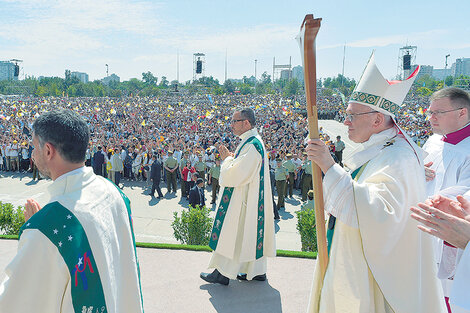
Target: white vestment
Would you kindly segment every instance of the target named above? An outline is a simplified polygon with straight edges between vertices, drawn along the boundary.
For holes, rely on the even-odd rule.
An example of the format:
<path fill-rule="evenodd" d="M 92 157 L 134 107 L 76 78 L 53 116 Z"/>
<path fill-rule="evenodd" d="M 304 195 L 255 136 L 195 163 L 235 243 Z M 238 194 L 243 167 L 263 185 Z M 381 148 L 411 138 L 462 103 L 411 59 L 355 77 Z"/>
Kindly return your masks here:
<path fill-rule="evenodd" d="M 444 313 L 446 310 L 441 288 L 436 276 L 436 267 L 430 259 L 433 253 L 431 237 L 417 229 L 417 223 L 410 217 L 409 208 L 425 198 L 424 173 L 419 148 L 413 149 L 401 135 L 397 135 L 395 127 L 371 136 L 369 140 L 361 145 L 351 157 L 343 162 L 349 169 L 354 170 L 366 164 L 361 174 L 354 181 L 350 174 L 336 164 L 327 171 L 323 179 L 325 210 L 337 217 L 329 261 L 324 280 L 320 280 L 320 269 L 316 267 L 308 312 L 321 312 L 382 313 L 386 312 L 405 313 Z"/>
<path fill-rule="evenodd" d="M 140 285 L 131 225 L 124 200 L 115 186 L 104 178 L 95 175 L 90 167 L 83 167 L 58 177 L 48 188 L 51 196 L 51 202 L 57 202 L 75 215 L 86 233 L 100 276 L 107 308 L 107 312 L 138 313 L 143 311 Z M 51 313 L 74 312 L 71 291 L 74 280 L 56 245 L 51 242 L 42 232 L 36 229 L 25 229 L 20 237 L 17 255 L 5 269 L 6 279 L 0 286 L 0 313 L 29 313 L 38 312 Z M 57 229 L 58 236 L 67 229 L 65 224 L 63 229 Z M 87 307 L 84 312 L 96 312 L 96 308 L 91 311 Z M 73 240 L 70 235 L 68 240 Z"/>
<path fill-rule="evenodd" d="M 437 134 L 430 137 L 423 147 L 428 154 L 424 162 L 433 162 L 431 169 L 435 170 L 436 175 L 434 179 L 428 182 L 426 186 L 427 196 L 431 197 L 439 194 L 447 197 L 454 198 L 458 195 L 461 195 L 470 189 L 470 136 L 454 145 L 443 141 L 443 136 Z M 463 251 L 459 249 L 444 245 L 442 239 L 434 238 L 434 245 L 436 261 L 438 264 L 438 276 L 441 280 L 443 287 L 445 296 L 449 297 L 452 287 L 452 282 L 451 278 L 455 275 L 456 268 Z"/>
<path fill-rule="evenodd" d="M 470 311 L 470 244 L 467 245 L 458 264 L 453 283 L 453 287 L 450 296 L 450 303 L 453 313 L 468 312 Z M 465 194 L 466 199 L 470 202 L 470 191 Z"/>
<path fill-rule="evenodd" d="M 259 190 L 260 182 L 260 171 L 262 163 L 262 157 L 253 144 L 242 145 L 254 135 L 262 144 L 262 140 L 255 128 L 240 135 L 241 141 L 235 152 L 238 156 L 236 158 L 229 156 L 221 164 L 219 183 L 221 187 L 234 187 L 233 192 L 221 230 L 217 247 L 213 253 L 208 268 L 215 268 L 222 274 L 231 279 L 235 279 L 238 273 L 246 273 L 248 281 L 258 275 L 265 274 L 267 267 L 267 257 L 276 257 L 274 229 L 274 219 L 268 159 L 266 150 L 263 144 L 264 156 L 264 249 L 262 258 L 256 259 L 257 231 Z M 217 208 L 223 200 L 221 196 L 217 204 Z"/>

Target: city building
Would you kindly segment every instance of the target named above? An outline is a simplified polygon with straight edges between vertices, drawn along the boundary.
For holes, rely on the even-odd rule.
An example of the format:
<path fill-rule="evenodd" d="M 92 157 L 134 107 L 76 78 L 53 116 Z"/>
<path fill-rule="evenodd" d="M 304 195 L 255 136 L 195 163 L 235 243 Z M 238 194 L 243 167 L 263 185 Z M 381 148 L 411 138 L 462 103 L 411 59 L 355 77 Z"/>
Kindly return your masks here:
<path fill-rule="evenodd" d="M 88 83 L 89 81 L 89 75 L 87 73 L 79 72 L 71 72 L 71 77 L 75 77 L 79 79 L 80 82 L 84 83 Z"/>
<path fill-rule="evenodd" d="M 303 82 L 304 80 L 304 74 L 302 66 L 299 65 L 292 68 L 292 76 L 293 78 L 298 80 L 299 82 Z"/>
<path fill-rule="evenodd" d="M 444 80 L 449 76 L 454 76 L 452 75 L 452 71 L 449 67 L 448 69 L 433 69 L 433 72 L 432 77 L 436 79 L 437 80 Z"/>
<path fill-rule="evenodd" d="M 470 76 L 470 58 L 459 58 L 461 59 L 456 59 L 456 61 L 452 66 L 453 76 L 456 77 L 456 78 L 461 76 L 462 75 L 466 76 Z"/>
<path fill-rule="evenodd" d="M 419 78 L 424 77 L 422 76 L 428 75 L 432 77 L 433 75 L 433 66 L 427 65 L 421 65 L 420 67 L 420 71 L 419 71 L 416 79 L 419 80 Z"/>
<path fill-rule="evenodd" d="M 18 75 L 15 76 L 15 64 L 11 62 L 5 61 L 0 61 L 0 80 L 11 80 L 18 79 Z"/>
<path fill-rule="evenodd" d="M 110 76 L 105 77 L 101 80 L 104 85 L 108 85 L 112 82 L 120 82 L 120 77 L 113 73 L 114 74 L 108 75 Z"/>
<path fill-rule="evenodd" d="M 291 78 L 291 70 L 285 69 L 286 70 L 281 70 L 280 75 L 280 79 L 285 79 L 287 80 Z"/>

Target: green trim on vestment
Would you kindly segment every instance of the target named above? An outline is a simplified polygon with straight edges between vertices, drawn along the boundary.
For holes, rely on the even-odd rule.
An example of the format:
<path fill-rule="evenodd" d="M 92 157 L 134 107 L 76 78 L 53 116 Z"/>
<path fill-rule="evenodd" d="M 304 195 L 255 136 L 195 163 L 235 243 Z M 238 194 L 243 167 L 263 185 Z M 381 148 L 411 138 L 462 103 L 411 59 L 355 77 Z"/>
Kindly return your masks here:
<path fill-rule="evenodd" d="M 258 204 L 257 232 L 256 253 L 256 259 L 263 257 L 264 243 L 264 223 L 265 219 L 264 210 L 264 152 L 262 144 L 257 138 L 253 136 L 246 140 L 240 148 L 235 156 L 236 159 L 243 148 L 247 144 L 253 144 L 262 157 L 262 163 L 260 171 L 260 180 Z M 224 187 L 222 195 L 222 199 L 219 205 L 213 227 L 209 244 L 209 245 L 214 251 L 216 249 L 227 210 L 235 187 Z"/>
<path fill-rule="evenodd" d="M 335 227 L 335 223 L 336 217 L 332 215 L 331 214 L 329 218 L 328 225 L 333 222 L 333 225 L 327 229 L 327 248 L 328 256 L 330 255 L 330 251 L 332 244 Z M 368 162 L 355 170 L 351 175 L 352 179 L 356 181 L 358 180 L 365 168 Z M 335 220 L 331 221 L 330 221 L 333 217 L 334 219 Z"/>
<path fill-rule="evenodd" d="M 103 313 L 107 312 L 106 303 L 102 285 L 97 266 L 86 234 L 81 224 L 74 214 L 69 210 L 56 201 L 48 204 L 38 212 L 31 217 L 20 229 L 19 238 L 26 229 L 36 229 L 42 232 L 57 248 L 69 270 L 71 281 L 71 294 L 73 306 L 76 313 L 87 312 L 96 312 Z M 39 267 L 37 270 L 42 271 Z"/>
<path fill-rule="evenodd" d="M 132 215 L 129 198 L 126 196 L 120 188 L 110 181 L 116 188 L 119 192 L 121 196 L 125 203 L 128 215 L 130 228 L 130 232 L 131 232 L 134 251 L 135 259 L 137 267 L 137 270 L 139 282 L 139 288 L 141 300 L 142 308 L 142 312 L 144 312 L 143 299 L 142 289 L 141 285 L 140 268 L 140 267 L 136 250 L 136 245 L 134 232 L 133 227 Z"/>

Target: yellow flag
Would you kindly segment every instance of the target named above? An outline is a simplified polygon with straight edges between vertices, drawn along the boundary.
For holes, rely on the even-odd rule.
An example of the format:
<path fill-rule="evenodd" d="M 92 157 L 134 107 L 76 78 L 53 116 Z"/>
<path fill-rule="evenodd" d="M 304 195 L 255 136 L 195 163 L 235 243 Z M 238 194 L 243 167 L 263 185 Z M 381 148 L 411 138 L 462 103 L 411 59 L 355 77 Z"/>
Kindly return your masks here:
<path fill-rule="evenodd" d="M 141 124 L 143 126 L 147 125 L 146 124 L 144 119 Z"/>

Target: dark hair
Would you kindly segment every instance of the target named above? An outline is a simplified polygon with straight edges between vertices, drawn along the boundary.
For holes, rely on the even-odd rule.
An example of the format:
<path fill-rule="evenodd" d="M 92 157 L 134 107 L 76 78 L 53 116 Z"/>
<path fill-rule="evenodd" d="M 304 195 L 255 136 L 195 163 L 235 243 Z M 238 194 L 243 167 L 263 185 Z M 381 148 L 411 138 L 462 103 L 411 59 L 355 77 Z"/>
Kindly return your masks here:
<path fill-rule="evenodd" d="M 37 138 L 41 147 L 47 142 L 53 145 L 65 160 L 74 163 L 85 162 L 85 155 L 89 140 L 89 129 L 84 119 L 76 113 L 70 110 L 63 109 L 46 112 L 40 115 L 33 124 L 33 133 Z"/>
<path fill-rule="evenodd" d="M 253 109 L 246 107 L 242 108 L 239 108 L 235 110 L 239 112 L 240 112 L 241 116 L 245 119 L 249 121 L 250 125 L 253 127 L 257 126 L 256 125 L 255 113 L 254 113 Z"/>
<path fill-rule="evenodd" d="M 465 91 L 461 89 L 454 87 L 448 87 L 435 92 L 430 98 L 430 101 L 438 100 L 444 98 L 449 98 L 451 103 L 451 104 L 454 108 L 463 107 L 467 108 L 467 111 L 470 111 L 470 95 Z"/>

